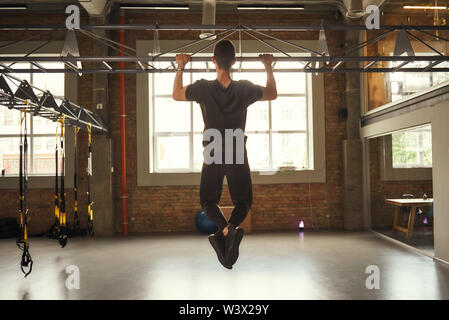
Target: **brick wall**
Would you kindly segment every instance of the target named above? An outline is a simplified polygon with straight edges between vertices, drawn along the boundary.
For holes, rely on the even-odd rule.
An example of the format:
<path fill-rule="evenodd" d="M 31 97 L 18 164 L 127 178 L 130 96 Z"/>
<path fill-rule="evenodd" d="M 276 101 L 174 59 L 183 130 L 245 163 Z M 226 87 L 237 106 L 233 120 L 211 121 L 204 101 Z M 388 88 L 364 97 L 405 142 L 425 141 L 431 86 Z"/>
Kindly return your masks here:
<path fill-rule="evenodd" d="M 324 74 L 325 94 L 325 125 L 327 176 L 327 182 L 319 184 L 294 184 L 254 185 L 253 192 L 254 199 L 252 213 L 254 231 L 277 230 L 293 230 L 297 228 L 298 219 L 304 220 L 307 228 L 329 228 L 338 229 L 343 227 L 342 196 L 342 142 L 345 137 L 345 122 L 338 119 L 337 110 L 344 107 L 345 74 Z M 126 124 L 128 200 L 129 232 L 166 232 L 195 231 L 194 218 L 199 209 L 199 186 L 137 187 L 136 100 L 136 75 L 125 74 L 126 93 Z M 115 172 L 114 177 L 114 204 L 116 220 L 116 231 L 121 232 L 120 168 L 119 75 L 109 75 L 110 134 L 113 142 Z M 230 25 L 244 24 L 251 25 L 320 25 L 322 15 L 278 14 L 262 14 L 252 15 L 247 13 L 238 15 L 224 14 L 217 15 L 216 23 Z M 51 226 L 53 214 L 52 189 L 46 190 L 30 190 L 29 197 L 32 220 L 31 231 L 37 233 Z M 201 24 L 201 14 L 172 14 L 144 14 L 135 15 L 127 14 L 125 23 L 153 23 L 157 21 L 161 24 Z M 0 195 L 0 217 L 16 215 L 17 210 L 17 190 L 1 190 Z M 84 107 L 92 108 L 92 75 L 84 75 L 78 79 L 78 103 Z M 135 47 L 136 40 L 153 39 L 152 31 L 125 31 L 126 45 Z M 327 32 L 328 44 L 331 54 L 335 54 L 344 43 L 344 32 Z M 160 32 L 160 39 L 198 39 L 198 32 L 183 32 Z M 5 24 L 34 23 L 38 20 L 23 16 L 12 16 L 2 21 Z M 297 32 L 288 34 L 293 39 L 315 40 L 319 37 L 317 32 Z M 79 171 L 85 173 L 86 163 L 85 134 L 81 138 Z M 81 55 L 88 55 L 92 50 L 92 44 L 86 37 L 78 36 Z M 86 180 L 83 175 L 80 179 L 80 207 L 84 209 L 87 204 L 85 193 L 86 189 Z M 26 37 L 27 32 L 5 33 L 0 34 L 0 40 L 10 40 Z M 56 16 L 48 15 L 45 20 L 45 24 L 64 24 L 64 15 Z M 231 205 L 229 193 L 225 187 L 220 205 Z M 325 23 L 342 23 L 334 21 L 334 16 L 330 15 L 325 18 Z M 118 32 L 111 32 L 110 36 L 118 41 Z M 278 32 L 278 37 L 287 37 L 286 33 Z M 68 205 L 68 213 L 72 212 L 71 205 Z M 10 34 L 10 39 L 1 38 Z M 110 55 L 117 54 L 111 50 Z M 110 23 L 118 23 L 117 19 Z"/>
<path fill-rule="evenodd" d="M 395 210 L 394 206 L 385 204 L 385 199 L 390 198 L 401 198 L 403 194 L 409 193 L 415 195 L 416 197 L 421 196 L 426 193 L 428 197 L 432 197 L 432 180 L 418 181 L 409 180 L 401 181 L 382 181 L 380 178 L 380 142 L 381 138 L 377 138 L 369 140 L 369 145 L 370 161 L 369 165 L 370 169 L 370 185 L 371 207 L 371 227 L 376 228 L 391 227 L 393 223 L 393 215 Z"/>

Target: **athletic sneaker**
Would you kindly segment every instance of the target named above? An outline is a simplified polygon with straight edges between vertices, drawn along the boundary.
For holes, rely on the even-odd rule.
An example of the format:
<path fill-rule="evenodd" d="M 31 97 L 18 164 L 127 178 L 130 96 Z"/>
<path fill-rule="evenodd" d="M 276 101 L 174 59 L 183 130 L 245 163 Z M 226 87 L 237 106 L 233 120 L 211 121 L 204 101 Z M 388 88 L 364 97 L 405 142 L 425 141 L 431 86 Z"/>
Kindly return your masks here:
<path fill-rule="evenodd" d="M 225 242 L 223 238 L 219 239 L 221 237 L 217 237 L 214 233 L 209 236 L 209 241 L 211 244 L 217 255 L 218 259 L 223 266 L 228 269 L 232 269 L 232 265 L 228 264 L 225 258 L 224 246 Z"/>
<path fill-rule="evenodd" d="M 241 241 L 243 237 L 244 231 L 241 227 L 237 227 L 232 225 L 229 225 L 227 234 L 225 237 L 225 259 L 228 264 L 232 266 L 237 260 L 239 255 L 239 246 Z"/>

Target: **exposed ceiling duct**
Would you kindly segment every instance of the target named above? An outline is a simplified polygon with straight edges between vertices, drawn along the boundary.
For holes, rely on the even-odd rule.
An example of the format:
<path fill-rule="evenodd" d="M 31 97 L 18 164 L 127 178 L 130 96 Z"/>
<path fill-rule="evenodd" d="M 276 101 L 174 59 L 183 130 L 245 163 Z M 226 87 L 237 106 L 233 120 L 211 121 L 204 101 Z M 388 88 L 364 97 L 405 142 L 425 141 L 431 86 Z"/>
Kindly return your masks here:
<path fill-rule="evenodd" d="M 202 19 L 202 24 L 205 25 L 215 25 L 216 11 L 216 0 L 203 0 Z M 207 40 L 215 40 L 216 36 L 208 37 L 214 34 L 215 30 L 205 30 L 203 31 L 202 31 L 199 37 L 202 39 L 209 37 Z"/>
<path fill-rule="evenodd" d="M 350 0 L 348 8 L 347 7 L 346 17 L 353 19 L 357 19 L 363 17 L 365 13 L 365 9 L 364 11 L 362 0 Z"/>

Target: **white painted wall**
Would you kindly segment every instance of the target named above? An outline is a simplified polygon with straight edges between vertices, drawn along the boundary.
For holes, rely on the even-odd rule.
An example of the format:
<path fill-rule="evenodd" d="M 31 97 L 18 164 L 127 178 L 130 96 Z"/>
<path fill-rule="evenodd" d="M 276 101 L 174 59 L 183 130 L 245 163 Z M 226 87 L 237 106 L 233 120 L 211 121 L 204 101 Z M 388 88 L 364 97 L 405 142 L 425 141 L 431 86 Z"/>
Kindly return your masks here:
<path fill-rule="evenodd" d="M 432 126 L 432 139 L 433 179 L 434 209 L 434 241 L 435 257 L 443 260 L 449 263 L 449 173 L 449 100 L 434 107 Z"/>

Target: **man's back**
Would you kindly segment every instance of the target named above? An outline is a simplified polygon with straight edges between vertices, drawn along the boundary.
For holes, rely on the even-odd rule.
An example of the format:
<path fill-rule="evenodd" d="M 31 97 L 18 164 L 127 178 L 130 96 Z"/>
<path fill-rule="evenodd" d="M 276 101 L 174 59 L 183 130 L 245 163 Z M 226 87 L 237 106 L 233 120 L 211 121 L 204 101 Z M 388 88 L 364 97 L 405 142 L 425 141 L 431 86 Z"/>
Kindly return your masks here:
<path fill-rule="evenodd" d="M 209 80 L 201 79 L 188 86 L 185 93 L 188 100 L 195 101 L 200 104 L 205 125 L 205 129 L 213 128 L 218 130 L 229 129 L 235 129 L 239 128 L 244 130 L 246 121 L 246 111 L 248 106 L 262 98 L 262 88 L 256 85 L 247 80 L 231 81 L 228 87 L 224 87 L 217 79 L 213 80 Z"/>

